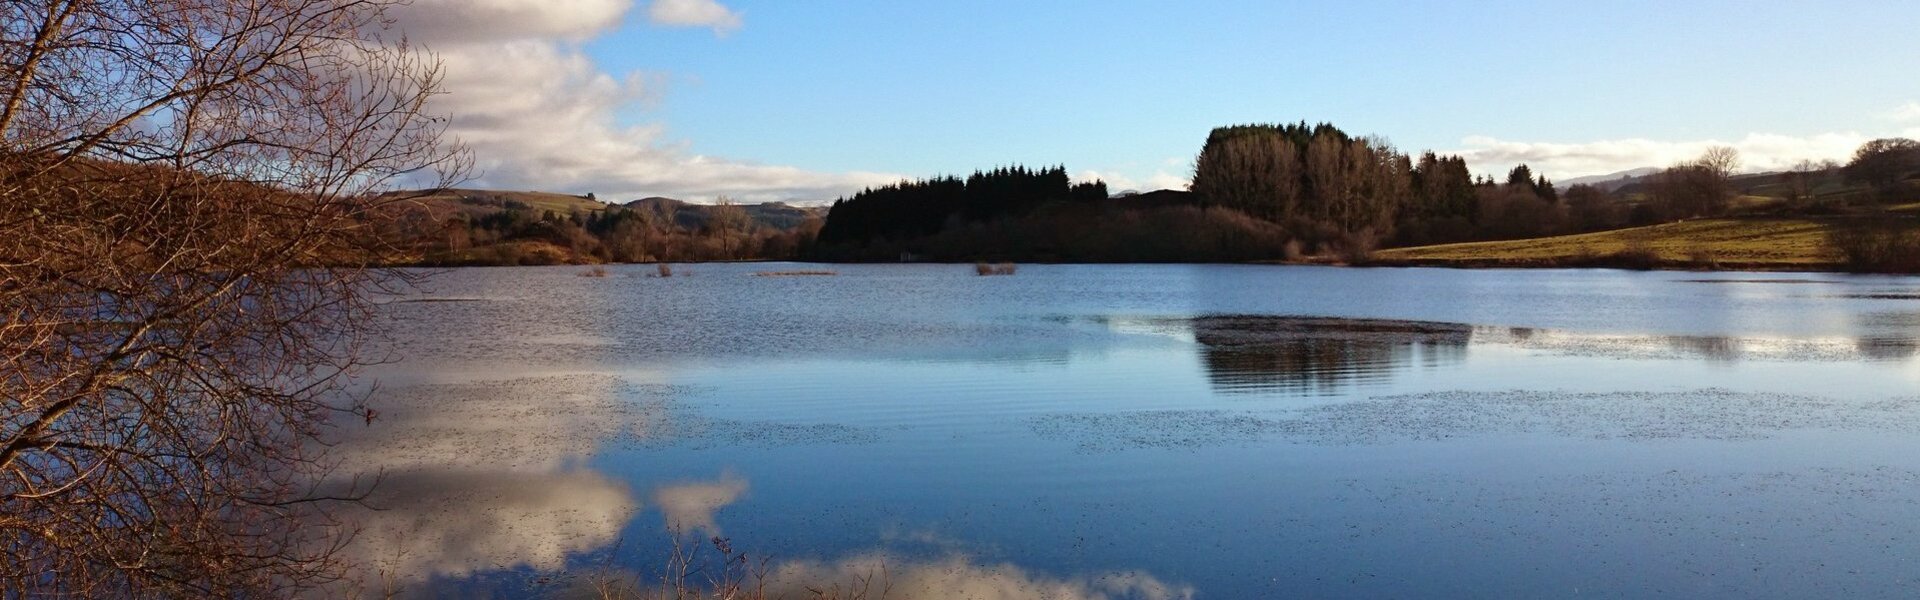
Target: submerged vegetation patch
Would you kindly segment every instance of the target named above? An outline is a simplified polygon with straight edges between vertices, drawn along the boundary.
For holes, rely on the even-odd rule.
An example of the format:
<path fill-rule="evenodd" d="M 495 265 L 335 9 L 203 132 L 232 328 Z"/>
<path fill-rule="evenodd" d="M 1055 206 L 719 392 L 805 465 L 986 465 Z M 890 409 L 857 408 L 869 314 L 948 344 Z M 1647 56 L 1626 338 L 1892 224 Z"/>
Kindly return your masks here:
<path fill-rule="evenodd" d="M 1835 296 L 1839 298 L 1854 299 L 1889 300 L 1920 300 L 1920 292 L 1902 293 L 1885 292 L 1881 293 L 1846 294 Z"/>
<path fill-rule="evenodd" d="M 479 302 L 485 302 L 490 300 L 479 298 L 445 298 L 426 297 L 422 298 L 408 298 L 394 301 L 398 303 L 456 303 Z"/>
<path fill-rule="evenodd" d="M 1518 435 L 1539 435 L 1602 440 L 1650 441 L 1663 439 L 1754 440 L 1800 430 L 1920 432 L 1920 398 L 1896 398 L 1872 402 L 1850 402 L 1810 396 L 1706 389 L 1681 392 L 1633 392 L 1577 393 L 1550 391 L 1451 391 L 1381 397 L 1293 410 L 1260 413 L 1223 410 L 1148 411 L 1125 413 L 1075 413 L 1044 415 L 1029 420 L 1030 429 L 1042 437 L 1075 443 L 1082 451 L 1098 452 L 1141 449 L 1194 448 L 1276 441 L 1315 445 L 1361 445 L 1440 441 Z"/>
<path fill-rule="evenodd" d="M 839 274 L 835 271 L 825 270 L 796 270 L 794 271 L 768 271 L 758 272 L 753 275 L 760 277 L 792 277 L 815 276 L 835 276 Z"/>

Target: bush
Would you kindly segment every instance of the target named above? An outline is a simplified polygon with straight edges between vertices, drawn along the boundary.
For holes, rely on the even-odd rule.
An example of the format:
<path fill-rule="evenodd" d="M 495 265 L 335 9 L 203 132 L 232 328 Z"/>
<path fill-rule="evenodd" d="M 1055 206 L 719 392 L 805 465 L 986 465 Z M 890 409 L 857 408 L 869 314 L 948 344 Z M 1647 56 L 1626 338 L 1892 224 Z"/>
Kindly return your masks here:
<path fill-rule="evenodd" d="M 1920 273 L 1920 230 L 1911 221 L 1882 219 L 1875 222 L 1852 225 L 1837 225 L 1829 231 L 1829 242 L 1840 255 L 1846 268 L 1852 271 L 1886 273 Z"/>

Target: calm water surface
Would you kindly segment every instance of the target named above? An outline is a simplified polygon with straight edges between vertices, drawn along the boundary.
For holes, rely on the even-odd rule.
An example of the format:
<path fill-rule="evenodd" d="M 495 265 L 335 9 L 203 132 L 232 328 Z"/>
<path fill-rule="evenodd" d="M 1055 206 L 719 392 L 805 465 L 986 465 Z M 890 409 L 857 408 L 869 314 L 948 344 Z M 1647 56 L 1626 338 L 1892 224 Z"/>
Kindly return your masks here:
<path fill-rule="evenodd" d="M 571 594 L 588 572 L 656 576 L 671 540 L 722 537 L 791 577 L 837 580 L 886 564 L 896 597 L 1163 598 L 1566 596 L 1916 596 L 1920 583 L 1920 279 L 1817 275 L 1309 268 L 1266 266 L 1022 266 L 1014 277 L 976 277 L 970 265 L 691 265 L 664 279 L 645 266 L 614 267 L 609 278 L 578 277 L 579 268 L 466 269 L 438 273 L 423 290 L 387 305 L 393 362 L 378 369 L 380 418 L 341 443 L 350 466 L 386 473 L 354 551 L 388 566 L 413 593 L 529 597 Z M 837 270 L 831 277 L 760 277 L 756 271 Z"/>

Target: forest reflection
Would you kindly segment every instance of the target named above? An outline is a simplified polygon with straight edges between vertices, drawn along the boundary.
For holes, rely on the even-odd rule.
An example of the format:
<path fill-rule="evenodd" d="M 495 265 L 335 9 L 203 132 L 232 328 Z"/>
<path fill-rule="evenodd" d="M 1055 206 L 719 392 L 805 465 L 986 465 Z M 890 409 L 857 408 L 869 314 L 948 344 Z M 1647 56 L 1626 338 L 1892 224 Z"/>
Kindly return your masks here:
<path fill-rule="evenodd" d="M 1212 385 L 1219 391 L 1233 393 L 1275 392 L 1320 395 L 1336 394 L 1355 385 L 1384 381 L 1401 370 L 1417 365 L 1432 368 L 1463 362 L 1475 331 L 1472 326 L 1454 323 L 1342 318 L 1267 316 L 1205 316 L 1190 322 Z"/>
<path fill-rule="evenodd" d="M 1702 360 L 1714 363 L 1749 361 L 1905 361 L 1920 355 L 1920 317 L 1903 313 L 1868 314 L 1856 325 L 1857 335 L 1810 338 L 1739 336 L 1593 333 L 1522 327 L 1494 327 L 1442 322 L 1285 316 L 1204 316 L 1187 321 L 1213 388 L 1224 393 L 1277 393 L 1307 395 L 1338 395 L 1358 386 L 1381 384 L 1410 369 L 1451 367 L 1466 361 L 1470 346 L 1505 346 L 1566 356 L 1651 360 Z"/>

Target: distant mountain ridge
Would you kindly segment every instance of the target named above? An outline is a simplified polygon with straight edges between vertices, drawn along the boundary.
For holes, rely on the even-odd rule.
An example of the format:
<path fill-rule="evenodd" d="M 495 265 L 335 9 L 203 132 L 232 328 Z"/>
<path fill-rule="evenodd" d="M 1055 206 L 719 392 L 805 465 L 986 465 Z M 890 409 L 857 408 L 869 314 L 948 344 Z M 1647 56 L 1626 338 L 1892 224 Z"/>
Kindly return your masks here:
<path fill-rule="evenodd" d="M 622 206 L 637 211 L 649 211 L 655 215 L 670 218 L 677 226 L 695 229 L 705 225 L 716 205 L 692 203 L 666 197 L 649 197 L 627 202 Z M 824 218 L 826 212 L 824 208 L 795 206 L 780 202 L 767 202 L 758 204 L 741 204 L 735 205 L 743 210 L 753 222 L 761 226 L 783 230 L 795 228 L 811 218 Z"/>
<path fill-rule="evenodd" d="M 1662 169 L 1655 167 L 1642 167 L 1608 174 L 1573 178 L 1557 182 L 1555 187 L 1563 191 L 1567 188 L 1579 185 L 1591 185 L 1599 188 L 1604 191 L 1611 192 L 1620 187 L 1633 183 L 1637 180 L 1660 172 Z"/>
<path fill-rule="evenodd" d="M 413 210 L 427 213 L 437 222 L 463 215 L 469 219 L 508 210 L 523 210 L 541 213 L 550 211 L 565 217 L 576 212 L 592 213 L 622 207 L 638 211 L 648 211 L 682 227 L 696 230 L 707 222 L 715 205 L 693 203 L 665 197 L 649 197 L 618 204 L 603 202 L 590 195 L 574 195 L 549 192 L 448 188 L 447 189 L 394 192 L 388 195 L 408 198 L 405 203 Z M 783 230 L 793 229 L 811 218 L 824 218 L 825 208 L 795 206 L 780 202 L 738 205 L 757 226 Z"/>

